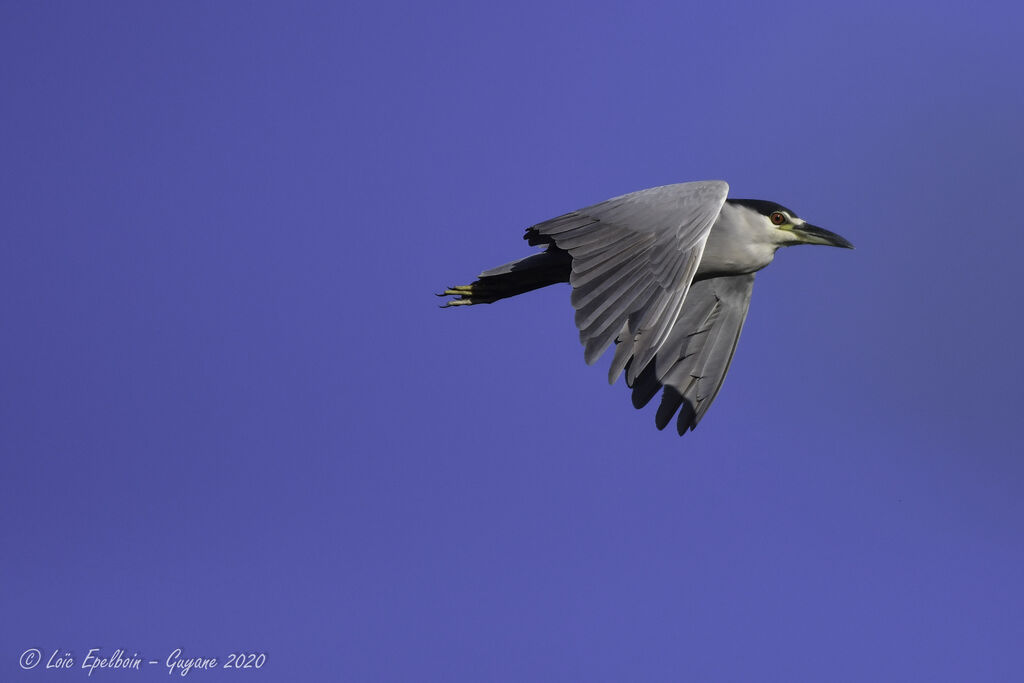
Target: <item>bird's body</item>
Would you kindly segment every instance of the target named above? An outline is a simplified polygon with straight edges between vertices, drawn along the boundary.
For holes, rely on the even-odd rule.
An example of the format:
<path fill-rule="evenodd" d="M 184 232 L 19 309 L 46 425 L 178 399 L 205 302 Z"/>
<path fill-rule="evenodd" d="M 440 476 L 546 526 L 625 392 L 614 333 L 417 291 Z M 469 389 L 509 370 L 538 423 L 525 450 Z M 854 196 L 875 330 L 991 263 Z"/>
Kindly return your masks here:
<path fill-rule="evenodd" d="M 625 370 L 636 408 L 644 406 L 664 387 L 663 398 L 655 419 L 660 430 L 679 412 L 677 427 L 680 434 L 695 427 L 715 398 L 727 371 L 746 316 L 755 272 L 770 264 L 778 247 L 807 243 L 853 248 L 843 237 L 806 223 L 785 207 L 762 200 L 727 199 L 728 185 L 721 181 L 703 181 L 658 187 L 627 194 L 529 227 L 525 237 L 531 245 L 545 246 L 544 251 L 484 272 L 473 284 L 446 289 L 443 295 L 457 297 L 446 306 L 488 303 L 559 282 L 569 282 L 586 363 L 593 363 L 614 341 L 616 349 L 609 374 L 611 383 Z"/>

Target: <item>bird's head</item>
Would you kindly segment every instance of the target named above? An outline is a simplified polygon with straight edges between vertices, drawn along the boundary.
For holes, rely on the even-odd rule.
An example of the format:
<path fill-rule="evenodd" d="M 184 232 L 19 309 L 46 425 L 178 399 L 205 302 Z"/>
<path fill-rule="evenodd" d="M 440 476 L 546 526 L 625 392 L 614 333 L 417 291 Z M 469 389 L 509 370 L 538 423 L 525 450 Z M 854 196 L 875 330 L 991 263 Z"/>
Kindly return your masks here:
<path fill-rule="evenodd" d="M 795 212 L 774 202 L 762 200 L 734 199 L 729 198 L 727 203 L 747 212 L 752 222 L 763 227 L 769 239 L 779 246 L 791 246 L 799 244 L 818 244 L 851 249 L 855 247 L 842 236 L 811 224 L 798 217 Z"/>

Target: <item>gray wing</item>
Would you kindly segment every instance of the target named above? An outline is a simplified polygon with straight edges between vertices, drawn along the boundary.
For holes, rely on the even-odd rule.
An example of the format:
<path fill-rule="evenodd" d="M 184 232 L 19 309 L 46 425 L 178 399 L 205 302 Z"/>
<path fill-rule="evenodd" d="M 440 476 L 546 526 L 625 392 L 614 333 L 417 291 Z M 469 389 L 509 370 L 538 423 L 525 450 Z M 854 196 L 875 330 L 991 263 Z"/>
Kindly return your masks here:
<path fill-rule="evenodd" d="M 717 395 L 726 375 L 747 314 L 754 280 L 754 274 L 710 278 L 693 283 L 688 294 L 685 308 L 655 359 L 630 385 L 633 389 L 633 403 L 638 408 L 643 407 L 664 387 L 661 403 L 656 414 L 656 427 L 663 429 L 679 409 L 677 427 L 680 435 L 695 428 Z M 613 361 L 609 380 L 614 382 L 623 367 L 631 362 L 620 343 Z"/>
<path fill-rule="evenodd" d="M 632 359 L 626 378 L 631 384 L 664 345 L 681 312 L 691 282 L 699 264 L 708 235 L 727 196 L 728 186 L 724 181 L 704 181 L 663 186 L 620 196 L 533 226 L 527 236 L 542 236 L 570 254 L 573 263 L 570 278 L 575 319 L 585 351 L 585 361 L 591 365 L 618 336 Z"/>

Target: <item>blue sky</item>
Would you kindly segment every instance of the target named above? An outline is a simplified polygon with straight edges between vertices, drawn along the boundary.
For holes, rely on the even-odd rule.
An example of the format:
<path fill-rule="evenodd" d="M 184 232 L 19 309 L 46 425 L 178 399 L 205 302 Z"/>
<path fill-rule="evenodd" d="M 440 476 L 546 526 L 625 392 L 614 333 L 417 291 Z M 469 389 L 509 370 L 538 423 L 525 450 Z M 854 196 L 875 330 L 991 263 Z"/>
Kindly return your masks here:
<path fill-rule="evenodd" d="M 126 652 L 162 661 L 139 674 L 96 672 L 93 677 L 167 678 L 163 662 L 173 650 L 223 660 L 232 652 L 266 652 L 266 664 L 246 680 L 481 681 L 1011 680 L 1024 668 L 1024 495 L 1018 409 L 1022 395 L 1020 254 L 1024 95 L 1019 40 L 1024 11 L 1010 3 L 939 4 L 703 3 L 386 4 L 382 3 L 6 3 L 0 10 L 0 292 L 0 539 L 0 678 L 33 681 L 86 675 L 19 667 L 23 651 Z M 635 412 L 624 386 L 607 387 L 604 368 L 584 366 L 564 285 L 489 306 L 440 311 L 433 293 L 528 252 L 521 230 L 551 216 L 646 186 L 720 177 L 736 196 L 772 199 L 853 241 L 857 251 L 807 247 L 785 250 L 758 278 L 746 326 L 724 389 L 698 429 L 683 438 L 653 429 L 653 408 Z M 223 669 L 189 678 L 226 679 Z"/>

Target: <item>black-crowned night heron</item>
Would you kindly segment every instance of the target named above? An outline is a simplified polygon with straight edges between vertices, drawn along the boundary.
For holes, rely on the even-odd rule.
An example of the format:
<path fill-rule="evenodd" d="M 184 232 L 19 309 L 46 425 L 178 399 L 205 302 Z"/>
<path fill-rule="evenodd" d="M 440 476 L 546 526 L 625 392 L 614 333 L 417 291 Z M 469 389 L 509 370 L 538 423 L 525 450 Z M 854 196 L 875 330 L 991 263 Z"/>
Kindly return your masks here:
<path fill-rule="evenodd" d="M 642 408 L 664 387 L 662 400 L 655 417 L 657 427 L 663 430 L 678 410 L 677 427 L 680 435 L 695 428 L 717 395 L 729 367 L 748 309 L 755 272 L 770 264 L 778 247 L 802 244 L 816 244 L 854 248 L 844 237 L 805 222 L 789 209 L 765 200 L 727 199 L 728 185 L 722 181 L 702 181 L 662 186 L 627 194 L 554 218 L 527 229 L 525 238 L 531 245 L 544 247 L 544 251 L 483 272 L 473 284 L 448 288 L 440 295 L 457 297 L 444 306 L 490 303 L 555 283 L 568 282 L 572 288 L 571 298 L 587 364 L 592 364 L 613 342 L 618 344 L 609 371 L 609 382 L 613 384 L 624 369 L 635 407 Z"/>

